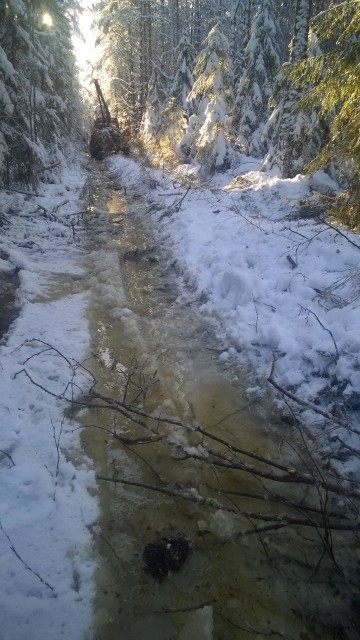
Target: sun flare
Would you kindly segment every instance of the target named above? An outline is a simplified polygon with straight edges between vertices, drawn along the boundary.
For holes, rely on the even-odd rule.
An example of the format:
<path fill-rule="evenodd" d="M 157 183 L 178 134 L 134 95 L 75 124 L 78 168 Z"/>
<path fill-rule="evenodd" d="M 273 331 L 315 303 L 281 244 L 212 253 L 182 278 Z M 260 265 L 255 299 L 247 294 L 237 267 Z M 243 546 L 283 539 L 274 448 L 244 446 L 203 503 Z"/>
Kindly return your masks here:
<path fill-rule="evenodd" d="M 96 60 L 99 56 L 100 47 L 96 47 L 95 43 L 97 32 L 93 27 L 94 15 L 92 11 L 86 9 L 79 17 L 79 23 L 80 35 L 74 35 L 72 40 L 78 68 L 80 72 L 82 83 L 87 86 L 90 84 L 91 74 L 91 70 Z"/>
<path fill-rule="evenodd" d="M 53 20 L 50 14 L 48 13 L 43 13 L 41 21 L 42 25 L 49 27 L 51 27 L 53 24 Z"/>

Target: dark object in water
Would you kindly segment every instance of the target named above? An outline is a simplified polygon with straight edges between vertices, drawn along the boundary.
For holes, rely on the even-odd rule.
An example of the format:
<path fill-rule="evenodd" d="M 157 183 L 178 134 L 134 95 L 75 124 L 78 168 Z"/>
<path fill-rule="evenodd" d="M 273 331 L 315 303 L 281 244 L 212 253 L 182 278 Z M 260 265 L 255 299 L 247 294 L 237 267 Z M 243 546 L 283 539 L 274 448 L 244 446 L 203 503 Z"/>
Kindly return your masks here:
<path fill-rule="evenodd" d="M 154 543 L 150 543 L 145 546 L 143 557 L 144 561 L 152 575 L 159 578 L 163 577 L 170 571 L 174 571 L 179 570 L 187 558 L 189 551 L 189 544 L 186 538 L 180 533 L 175 536 L 162 538 Z"/>

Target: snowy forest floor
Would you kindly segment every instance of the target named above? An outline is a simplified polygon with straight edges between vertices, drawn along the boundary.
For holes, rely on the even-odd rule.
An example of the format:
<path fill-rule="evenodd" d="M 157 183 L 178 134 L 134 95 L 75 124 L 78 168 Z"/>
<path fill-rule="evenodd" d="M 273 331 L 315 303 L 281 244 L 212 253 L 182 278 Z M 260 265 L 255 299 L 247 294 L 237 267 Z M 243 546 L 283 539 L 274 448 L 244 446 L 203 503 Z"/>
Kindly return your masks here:
<path fill-rule="evenodd" d="M 0 448 L 0 553 L 1 594 L 0 601 L 1 637 L 7 640 L 24 640 L 31 637 L 57 640 L 61 637 L 76 640 L 85 637 L 90 625 L 94 592 L 91 526 L 98 516 L 97 499 L 89 493 L 95 488 L 95 477 L 89 462 L 81 452 L 79 437 L 69 433 L 72 423 L 64 414 L 67 404 L 60 397 L 69 380 L 69 370 L 76 375 L 73 379 L 78 391 L 83 383 L 87 386 L 86 375 L 77 374 L 75 361 L 84 357 L 87 351 L 89 334 L 85 317 L 86 297 L 82 292 L 61 296 L 53 287 L 58 276 L 64 276 L 76 291 L 76 284 L 84 275 L 79 265 L 84 245 L 74 235 L 73 226 L 83 206 L 86 175 L 83 168 L 75 166 L 63 171 L 59 184 L 41 184 L 37 196 L 8 191 L 0 192 L 1 233 L 0 238 L 0 278 L 4 277 L 3 300 L 7 304 L 1 308 L 3 327 L 16 315 L 8 333 L 2 337 L 0 349 L 0 415 L 1 425 Z M 24 365 L 30 367 L 30 374 L 37 386 L 33 385 L 24 370 Z M 61 357 L 60 352 L 70 356 L 71 361 Z M 44 392 L 46 386 L 54 395 Z"/>
<path fill-rule="evenodd" d="M 317 191 L 330 192 L 338 188 L 325 174 L 282 181 L 275 173 L 261 173 L 255 160 L 244 158 L 241 164 L 224 174 L 204 181 L 195 166 L 183 165 L 171 174 L 149 168 L 128 158 L 113 156 L 106 163 L 122 185 L 137 186 L 147 204 L 147 214 L 174 270 L 182 284 L 182 292 L 175 304 L 196 306 L 216 328 L 223 366 L 238 361 L 248 378 L 248 398 L 260 402 L 264 396 L 273 397 L 275 411 L 284 417 L 284 429 L 294 410 L 313 438 L 325 464 L 355 483 L 359 469 L 360 347 L 359 310 L 360 300 L 359 237 L 343 228 L 333 228 L 325 219 L 309 215 L 312 203 L 318 206 Z M 59 184 L 42 185 L 38 196 L 0 191 L 0 273 L 9 282 L 7 305 L 11 320 L 12 289 L 18 285 L 16 300 L 18 315 L 0 344 L 1 391 L 0 483 L 0 571 L 3 588 L 0 603 L 3 637 L 7 640 L 20 640 L 30 637 L 76 640 L 86 636 L 90 623 L 94 565 L 91 548 L 91 527 L 98 515 L 98 504 L 92 493 L 96 484 L 90 461 L 83 458 L 78 437 L 70 434 L 71 420 L 64 416 L 65 404 L 60 396 L 68 382 L 69 363 L 59 354 L 71 355 L 70 367 L 74 370 L 73 384 L 83 388 L 90 382 L 75 364 L 87 355 L 89 332 L 85 318 L 86 294 L 76 292 L 76 282 L 85 276 L 79 264 L 86 246 L 76 231 L 84 209 L 86 173 L 81 167 L 64 170 Z M 276 393 L 268 381 L 271 372 L 276 383 L 305 403 L 292 402 L 290 411 L 288 397 Z M 58 297 L 52 279 L 63 273 L 69 286 L 69 295 Z M 22 370 L 26 362 L 39 385 L 35 387 Z M 50 385 L 54 395 L 43 393 Z"/>

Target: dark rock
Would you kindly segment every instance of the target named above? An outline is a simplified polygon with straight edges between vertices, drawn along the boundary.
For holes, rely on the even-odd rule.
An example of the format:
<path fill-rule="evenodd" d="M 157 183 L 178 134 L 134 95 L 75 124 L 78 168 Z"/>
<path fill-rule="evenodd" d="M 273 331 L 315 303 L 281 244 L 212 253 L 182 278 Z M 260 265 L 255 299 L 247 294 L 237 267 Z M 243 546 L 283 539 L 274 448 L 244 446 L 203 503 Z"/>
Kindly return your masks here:
<path fill-rule="evenodd" d="M 189 544 L 187 539 L 180 533 L 175 536 L 162 538 L 154 543 L 150 543 L 145 546 L 143 557 L 146 565 L 152 575 L 159 578 L 163 577 L 170 571 L 178 571 L 187 558 L 189 551 Z"/>

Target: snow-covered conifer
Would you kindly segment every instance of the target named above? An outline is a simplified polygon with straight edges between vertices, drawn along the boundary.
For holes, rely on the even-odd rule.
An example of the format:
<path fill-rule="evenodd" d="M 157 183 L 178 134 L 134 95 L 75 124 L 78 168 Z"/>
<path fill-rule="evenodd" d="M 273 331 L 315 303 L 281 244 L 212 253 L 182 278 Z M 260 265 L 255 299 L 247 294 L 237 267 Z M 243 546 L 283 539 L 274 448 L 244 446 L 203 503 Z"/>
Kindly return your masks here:
<path fill-rule="evenodd" d="M 190 103 L 186 100 L 192 88 L 194 82 L 191 70 L 193 56 L 191 54 L 191 47 L 189 37 L 187 32 L 184 32 L 179 42 L 177 62 L 177 68 L 173 82 L 170 91 L 169 96 L 185 113 L 188 118 L 190 114 Z"/>
<path fill-rule="evenodd" d="M 298 88 L 304 92 L 302 103 L 307 110 L 317 108 L 319 116 L 327 120 L 329 129 L 324 145 L 311 164 L 310 169 L 314 170 L 341 161 L 343 170 L 347 176 L 348 192 L 341 197 L 337 212 L 348 225 L 360 227 L 360 156 L 359 133 L 360 128 L 359 71 L 360 47 L 360 3 L 348 0 L 338 5 L 331 5 L 313 19 L 312 27 L 320 41 L 325 43 L 327 53 L 323 54 L 319 48 L 313 51 L 313 55 L 290 68 L 290 76 Z"/>
<path fill-rule="evenodd" d="M 230 46 L 227 38 L 216 24 L 205 39 L 205 47 L 197 57 L 194 75 L 196 79 L 187 100 L 192 100 L 196 106 L 196 117 L 191 117 L 186 133 L 179 146 L 182 152 L 193 156 L 203 165 L 212 171 L 218 171 L 226 169 L 230 165 L 231 149 L 229 142 L 230 132 L 230 116 L 232 112 L 233 98 L 233 75 L 230 57 Z"/>
<path fill-rule="evenodd" d="M 316 111 L 309 112 L 298 108 L 303 94 L 303 90 L 294 86 L 285 76 L 284 70 L 280 69 L 276 82 L 274 94 L 272 101 L 273 110 L 263 131 L 263 139 L 268 141 L 268 152 L 264 162 L 264 168 L 270 168 L 275 165 L 279 167 L 284 177 L 292 177 L 302 170 L 317 154 L 321 145 L 323 132 L 322 132 Z M 311 10 L 311 0 L 297 0 L 294 33 L 290 48 L 290 63 L 298 62 L 308 55 L 312 55 L 312 45 L 308 46 L 309 27 Z"/>
<path fill-rule="evenodd" d="M 75 0 L 69 0 L 66 4 L 59 0 L 53 0 L 50 5 L 52 24 L 46 25 L 43 21 L 43 8 L 40 4 L 18 0 L 8 0 L 5 6 L 0 6 L 0 108 L 3 114 L 0 120 L 0 176 L 5 183 L 16 182 L 25 184 L 36 183 L 41 173 L 42 167 L 58 159 L 66 141 L 73 137 L 78 126 L 79 114 L 79 101 L 75 76 L 74 57 L 72 53 L 70 23 L 73 19 L 71 13 L 75 6 Z"/>
<path fill-rule="evenodd" d="M 159 74 L 157 68 L 154 68 L 149 85 L 146 110 L 144 114 L 141 126 L 141 135 L 145 144 L 150 144 L 157 136 L 161 128 L 161 116 L 162 106 L 159 94 Z"/>
<path fill-rule="evenodd" d="M 279 27 L 275 16 L 273 0 L 263 0 L 252 22 L 250 39 L 245 50 L 245 68 L 237 89 L 237 93 L 235 113 L 235 122 L 238 126 L 239 142 L 245 148 L 246 152 L 256 156 L 262 155 L 264 151 L 261 139 L 262 130 L 269 116 L 269 99 L 272 94 L 274 77 L 280 64 L 278 43 L 279 39 Z"/>
<path fill-rule="evenodd" d="M 173 82 L 170 88 L 168 100 L 162 115 L 162 136 L 161 145 L 167 149 L 162 152 L 172 156 L 177 149 L 177 142 L 182 138 L 191 114 L 191 102 L 186 100 L 193 85 L 193 77 L 190 68 L 193 56 L 188 33 L 184 32 L 180 40 L 178 48 L 177 64 L 177 68 Z M 178 154 L 182 157 L 182 153 Z"/>

